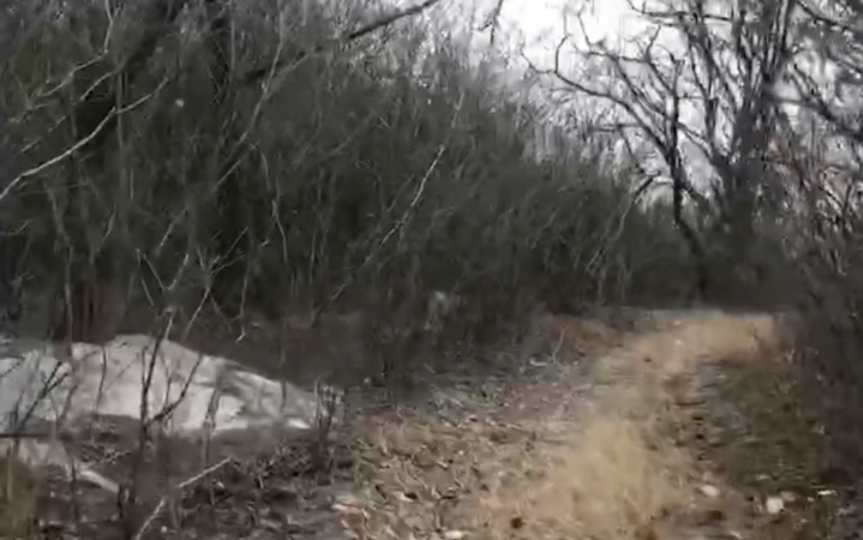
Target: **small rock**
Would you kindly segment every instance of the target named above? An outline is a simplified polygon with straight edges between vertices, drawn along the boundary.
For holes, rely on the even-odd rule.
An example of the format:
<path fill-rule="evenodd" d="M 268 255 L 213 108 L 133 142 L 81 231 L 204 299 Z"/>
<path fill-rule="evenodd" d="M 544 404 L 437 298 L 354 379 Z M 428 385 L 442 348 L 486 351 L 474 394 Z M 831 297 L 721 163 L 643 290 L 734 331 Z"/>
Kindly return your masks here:
<path fill-rule="evenodd" d="M 777 496 L 767 497 L 765 504 L 765 508 L 768 514 L 774 515 L 778 514 L 784 510 L 785 503 L 781 497 Z"/>
<path fill-rule="evenodd" d="M 702 494 L 709 498 L 717 498 L 720 494 L 720 490 L 716 487 L 712 485 L 708 484 L 701 486 L 700 490 Z"/>
<path fill-rule="evenodd" d="M 463 531 L 455 530 L 449 530 L 444 533 L 444 540 L 461 540 L 465 537 L 465 533 Z"/>
<path fill-rule="evenodd" d="M 355 496 L 351 494 L 340 494 L 336 499 L 332 507 L 334 511 L 342 513 L 348 513 L 355 512 L 362 509 L 362 505 L 359 499 Z"/>

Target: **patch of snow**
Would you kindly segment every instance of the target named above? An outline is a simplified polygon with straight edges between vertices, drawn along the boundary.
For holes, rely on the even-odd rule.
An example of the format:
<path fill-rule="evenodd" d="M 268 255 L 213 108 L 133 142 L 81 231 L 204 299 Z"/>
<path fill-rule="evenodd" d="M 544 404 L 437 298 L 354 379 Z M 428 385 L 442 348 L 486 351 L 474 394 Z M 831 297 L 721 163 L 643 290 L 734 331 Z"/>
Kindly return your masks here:
<path fill-rule="evenodd" d="M 720 494 L 720 490 L 716 487 L 712 485 L 708 484 L 701 486 L 700 490 L 702 494 L 709 498 L 717 498 Z"/>
<path fill-rule="evenodd" d="M 158 418 L 167 435 L 195 437 L 207 433 L 215 439 L 222 433 L 280 428 L 296 431 L 308 430 L 314 424 L 319 405 L 315 395 L 283 381 L 272 380 L 250 371 L 238 363 L 224 358 L 202 354 L 170 341 L 158 342 L 146 335 L 119 336 L 104 346 L 74 343 L 70 360 L 56 358 L 49 345 L 16 347 L 7 342 L 0 352 L 0 436 L 0 446 L 20 436 L 33 438 L 28 446 L 31 460 L 41 458 L 56 464 L 69 461 L 58 454 L 44 435 L 80 426 L 94 416 L 123 417 L 135 420 Z M 111 482 L 102 478 L 93 480 L 97 485 Z"/>
<path fill-rule="evenodd" d="M 765 508 L 768 514 L 774 515 L 778 514 L 784 510 L 785 503 L 782 497 L 778 496 L 772 496 L 767 498 L 765 504 Z"/>

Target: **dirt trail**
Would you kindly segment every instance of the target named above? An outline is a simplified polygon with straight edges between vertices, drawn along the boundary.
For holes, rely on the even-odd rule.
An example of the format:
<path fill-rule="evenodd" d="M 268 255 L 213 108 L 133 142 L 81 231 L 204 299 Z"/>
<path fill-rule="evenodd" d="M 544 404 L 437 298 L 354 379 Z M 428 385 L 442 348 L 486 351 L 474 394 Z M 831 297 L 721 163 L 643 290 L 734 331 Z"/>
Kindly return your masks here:
<path fill-rule="evenodd" d="M 838 513 L 827 486 L 817 485 L 820 463 L 817 421 L 794 404 L 794 381 L 786 349 L 788 331 L 777 317 L 699 312 L 653 313 L 648 330 L 604 333 L 618 342 L 608 351 L 586 355 L 575 354 L 585 343 L 565 337 L 579 334 L 587 323 L 573 319 L 554 321 L 555 359 L 583 358 L 579 361 L 550 362 L 528 382 L 481 386 L 476 384 L 444 394 L 429 411 L 363 417 L 358 424 L 363 488 L 335 504 L 348 535 L 358 538 L 428 538 L 454 540 L 463 538 L 634 539 L 805 538 L 817 524 L 813 513 Z"/>
<path fill-rule="evenodd" d="M 322 474 L 309 450 L 324 456 L 314 440 L 286 442 L 275 454 L 230 464 L 171 498 L 170 508 L 145 538 L 333 538 L 420 540 L 674 540 L 851 538 L 862 529 L 852 494 L 839 489 L 836 469 L 829 466 L 824 429 L 817 413 L 802 405 L 799 376 L 788 350 L 790 333 L 780 317 L 687 311 L 641 313 L 623 327 L 600 319 L 542 316 L 534 332 L 539 349 L 519 343 L 517 355 L 542 352 L 524 363 L 521 376 L 465 378 L 432 388 L 425 401 L 399 410 L 360 412 L 330 460 L 334 470 Z M 118 538 L 115 497 L 81 498 L 83 493 L 50 483 L 27 487 L 26 492 L 86 501 L 93 513 L 78 538 Z M 53 527 L 69 518 L 69 531 L 81 516 L 65 506 L 68 516 L 48 519 Z M 16 483 L 14 502 L 44 509 L 52 506 L 23 499 Z M 0 469 L 7 502 L 10 498 L 10 469 Z"/>

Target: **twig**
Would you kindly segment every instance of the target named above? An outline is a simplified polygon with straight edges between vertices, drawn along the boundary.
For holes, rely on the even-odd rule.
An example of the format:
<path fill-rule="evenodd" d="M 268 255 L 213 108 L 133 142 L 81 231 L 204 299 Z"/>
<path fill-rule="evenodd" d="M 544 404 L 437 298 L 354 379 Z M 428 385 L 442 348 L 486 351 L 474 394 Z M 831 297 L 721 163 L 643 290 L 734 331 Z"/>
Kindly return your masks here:
<path fill-rule="evenodd" d="M 29 178 L 37 175 L 71 157 L 95 139 L 108 125 L 114 118 L 126 112 L 131 111 L 155 96 L 167 83 L 167 78 L 159 86 L 155 91 L 148 94 L 137 100 L 133 103 L 123 108 L 113 107 L 92 132 L 80 140 L 58 155 L 36 166 L 21 173 L 8 184 L 0 194 L 0 202 L 6 199 L 13 190 L 20 184 Z"/>
<path fill-rule="evenodd" d="M 178 484 L 173 491 L 182 491 L 220 469 L 233 460 L 230 457 L 225 459 Z M 153 512 L 149 515 L 133 538 L 133 540 L 141 540 L 144 534 L 158 517 L 166 506 L 171 494 L 171 492 L 161 498 Z"/>
<path fill-rule="evenodd" d="M 270 74 L 273 67 L 277 70 L 289 66 L 293 62 L 294 66 L 311 56 L 324 53 L 338 46 L 352 42 L 400 20 L 420 13 L 436 5 L 442 0 L 425 0 L 420 3 L 407 8 L 395 11 L 326 43 L 319 44 L 311 50 L 301 51 L 292 59 L 283 59 L 276 57 L 269 67 L 253 69 L 242 76 L 241 80 L 246 84 L 254 84 Z"/>
<path fill-rule="evenodd" d="M 359 272 L 366 268 L 392 237 L 401 230 L 414 214 L 424 194 L 427 183 L 446 149 L 445 145 L 441 145 L 431 164 L 426 171 L 407 209 L 401 217 L 368 254 L 361 263 L 341 284 L 326 301 L 315 308 L 311 314 L 312 325 L 316 322 L 319 315 L 341 297 L 344 293 L 354 282 Z"/>
<path fill-rule="evenodd" d="M 8 184 L 4 190 L 0 193 L 0 203 L 9 195 L 9 193 L 13 190 L 22 182 L 28 178 L 36 175 L 70 157 L 94 139 L 105 128 L 116 113 L 116 107 L 108 114 L 92 132 L 70 147 L 65 151 L 51 159 L 39 165 L 20 174 Z"/>

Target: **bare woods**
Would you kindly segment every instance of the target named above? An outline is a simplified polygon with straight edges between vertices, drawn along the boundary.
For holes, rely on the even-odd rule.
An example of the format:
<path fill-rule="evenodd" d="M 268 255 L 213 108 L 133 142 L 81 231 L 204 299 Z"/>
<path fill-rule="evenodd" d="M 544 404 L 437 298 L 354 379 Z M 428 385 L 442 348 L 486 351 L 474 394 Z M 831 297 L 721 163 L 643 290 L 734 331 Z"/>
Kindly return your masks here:
<path fill-rule="evenodd" d="M 850 360 L 863 340 L 857 315 L 859 223 L 859 123 L 852 104 L 860 71 L 855 35 L 862 15 L 853 7 L 797 0 L 771 2 L 683 0 L 654 8 L 632 6 L 647 29 L 622 52 L 603 41 L 584 43 L 579 9 L 568 11 L 568 35 L 549 66 L 523 53 L 524 76 L 514 82 L 498 30 L 503 2 L 496 2 L 479 30 L 463 31 L 441 1 L 430 0 L 399 10 L 380 3 L 140 0 L 127 2 L 12 2 L 1 13 L 5 52 L 0 70 L 2 306 L 11 328 L 40 294 L 53 296 L 52 328 L 76 339 L 104 339 L 83 328 L 105 318 L 120 319 L 108 327 L 180 338 L 255 360 L 261 367 L 300 377 L 299 357 L 330 357 L 334 363 L 310 362 L 328 372 L 349 372 L 369 363 L 360 355 L 329 351 L 338 340 L 327 333 L 344 322 L 382 357 L 359 380 L 393 371 L 390 364 L 450 341 L 476 343 L 497 339 L 542 304 L 552 311 L 577 313 L 601 306 L 667 307 L 701 303 L 749 309 L 804 309 L 820 351 L 817 368 L 858 375 Z M 461 327 L 444 340 L 443 312 Z M 813 65 L 833 65 L 833 79 L 819 79 Z M 122 314 L 108 314 L 100 305 L 123 304 Z M 316 344 L 294 338 L 318 333 Z"/>
<path fill-rule="evenodd" d="M 543 300 L 554 309 L 574 310 L 599 303 L 671 301 L 686 294 L 693 265 L 662 209 L 641 207 L 633 169 L 607 158 L 616 137 L 595 132 L 597 120 L 586 114 L 556 136 L 562 144 L 550 145 L 533 135 L 555 111 L 548 105 L 527 102 L 499 83 L 498 61 L 491 55 L 478 68 L 469 61 L 466 36 L 434 30 L 429 21 L 446 15 L 433 0 L 401 11 L 374 4 L 349 7 L 303 2 L 280 4 L 149 0 L 140 2 L 21 5 L 7 16 L 15 32 L 2 68 L 5 153 L 13 156 L 0 189 L 3 225 L 3 306 L 11 326 L 24 317 L 16 306 L 30 306 L 47 294 L 54 298 L 50 328 L 59 336 L 99 340 L 111 335 L 85 328 L 107 317 L 123 319 L 107 327 L 243 344 L 257 319 L 275 328 L 301 313 L 316 321 L 359 310 L 375 321 L 383 344 L 395 326 L 419 329 L 395 333 L 413 337 L 433 330 L 426 317 L 441 309 L 433 290 L 460 295 L 473 338 Z M 278 336 L 270 337 L 259 363 L 280 364 Z M 107 313 L 103 303 L 124 304 L 123 315 Z"/>

